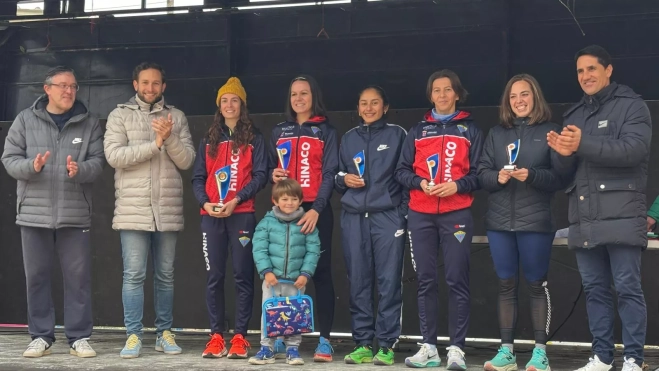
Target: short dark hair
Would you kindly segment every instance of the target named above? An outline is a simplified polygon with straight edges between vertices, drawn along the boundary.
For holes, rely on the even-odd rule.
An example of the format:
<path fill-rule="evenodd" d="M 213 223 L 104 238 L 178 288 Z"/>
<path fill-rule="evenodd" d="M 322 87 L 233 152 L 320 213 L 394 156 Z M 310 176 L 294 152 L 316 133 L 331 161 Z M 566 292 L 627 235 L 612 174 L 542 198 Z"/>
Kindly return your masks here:
<path fill-rule="evenodd" d="M 274 184 L 272 188 L 272 198 L 276 203 L 282 196 L 297 197 L 301 202 L 303 199 L 303 192 L 300 184 L 295 180 L 290 178 L 286 178 Z"/>
<path fill-rule="evenodd" d="M 468 92 L 462 85 L 460 80 L 458 76 L 454 71 L 448 69 L 444 69 L 433 73 L 428 80 L 426 92 L 428 101 L 429 99 L 432 103 L 432 89 L 434 81 L 441 78 L 447 78 L 450 80 L 452 88 L 457 94 L 459 99 L 457 103 L 460 104 L 464 104 L 468 96 Z"/>
<path fill-rule="evenodd" d="M 292 86 L 295 81 L 305 81 L 309 84 L 312 97 L 312 116 L 327 116 L 322 94 L 319 85 L 315 79 L 308 75 L 299 75 L 290 82 L 286 106 L 285 115 L 289 121 L 294 122 L 297 120 L 297 115 L 290 102 L 291 100 Z"/>
<path fill-rule="evenodd" d="M 610 54 L 602 47 L 598 45 L 590 45 L 578 51 L 575 55 L 575 62 L 582 56 L 589 56 L 596 57 L 599 63 L 606 69 L 612 62 Z"/>
<path fill-rule="evenodd" d="M 162 83 L 166 83 L 166 76 L 165 71 L 163 67 L 155 63 L 151 62 L 142 62 L 138 66 L 137 65 L 133 71 L 133 81 L 138 81 L 140 73 L 145 70 L 152 69 L 158 70 L 161 73 Z"/>
<path fill-rule="evenodd" d="M 53 77 L 60 74 L 69 73 L 73 75 L 77 79 L 75 72 L 72 68 L 65 66 L 56 66 L 48 71 L 45 77 L 44 81 L 44 85 L 51 85 Z"/>
<path fill-rule="evenodd" d="M 383 102 L 383 106 L 386 107 L 390 105 L 389 99 L 384 89 L 381 87 L 377 85 L 370 85 L 361 90 L 359 94 L 359 98 L 357 99 L 361 99 L 362 94 L 366 91 L 369 90 L 373 90 L 379 95 Z M 387 117 L 387 113 L 385 110 L 382 117 L 385 118 Z"/>

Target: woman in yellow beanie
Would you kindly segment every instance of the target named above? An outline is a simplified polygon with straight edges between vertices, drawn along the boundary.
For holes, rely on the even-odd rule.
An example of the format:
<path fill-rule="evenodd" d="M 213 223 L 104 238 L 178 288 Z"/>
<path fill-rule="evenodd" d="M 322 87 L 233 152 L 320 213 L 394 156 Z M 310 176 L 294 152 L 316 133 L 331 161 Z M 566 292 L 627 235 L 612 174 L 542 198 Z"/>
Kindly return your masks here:
<path fill-rule="evenodd" d="M 228 358 L 246 359 L 249 345 L 245 338 L 252 313 L 254 286 L 254 264 L 252 256 L 252 239 L 256 224 L 254 202 L 256 194 L 265 186 L 267 179 L 267 164 L 263 137 L 250 120 L 246 106 L 246 92 L 238 78 L 232 77 L 219 89 L 216 101 L 218 107 L 214 121 L 200 145 L 194 167 L 193 190 L 201 208 L 201 227 L 206 267 L 208 274 L 206 296 L 211 328 L 211 339 L 202 355 L 205 358 L 220 358 L 228 354 Z M 235 325 L 235 334 L 231 342 L 231 349 L 227 351 L 223 336 L 225 320 L 224 278 L 229 250 L 231 251 L 236 292 Z"/>

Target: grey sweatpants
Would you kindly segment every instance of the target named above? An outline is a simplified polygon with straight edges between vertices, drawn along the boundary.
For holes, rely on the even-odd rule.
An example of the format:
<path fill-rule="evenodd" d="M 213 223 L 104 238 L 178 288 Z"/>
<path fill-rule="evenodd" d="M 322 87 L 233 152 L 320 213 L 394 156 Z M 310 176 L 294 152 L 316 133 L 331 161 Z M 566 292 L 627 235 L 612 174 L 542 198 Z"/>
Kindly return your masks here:
<path fill-rule="evenodd" d="M 283 283 L 279 283 L 274 286 L 274 296 L 294 296 L 298 294 L 298 289 L 293 284 Z M 299 335 L 285 336 L 284 339 L 284 343 L 288 349 L 288 347 L 298 347 L 301 342 L 302 336 L 298 334 Z M 273 349 L 276 338 L 268 338 L 266 334 L 263 331 L 264 326 L 262 314 L 261 319 L 262 336 L 261 343 L 262 346 L 267 346 Z M 262 304 L 268 299 L 273 298 L 273 289 L 263 280 L 262 289 L 263 293 Z M 304 287 L 300 290 L 300 294 L 304 294 L 306 287 Z"/>
<path fill-rule="evenodd" d="M 64 317 L 65 333 L 70 345 L 79 339 L 91 337 L 93 323 L 91 303 L 91 261 L 90 234 L 89 229 L 72 228 L 48 229 L 22 226 L 21 231 L 24 266 L 26 278 L 28 310 L 28 328 L 32 339 L 41 338 L 50 343 L 54 342 L 55 313 L 51 293 L 51 275 L 55 253 L 58 254 L 64 282 Z"/>

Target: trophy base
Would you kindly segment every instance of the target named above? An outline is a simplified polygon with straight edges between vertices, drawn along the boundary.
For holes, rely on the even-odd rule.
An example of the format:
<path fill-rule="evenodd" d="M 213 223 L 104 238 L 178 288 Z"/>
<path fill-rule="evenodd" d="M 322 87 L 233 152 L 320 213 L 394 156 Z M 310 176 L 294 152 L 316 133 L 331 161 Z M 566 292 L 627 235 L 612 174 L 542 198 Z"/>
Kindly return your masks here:
<path fill-rule="evenodd" d="M 515 171 L 517 169 L 516 165 L 505 165 L 503 168 L 504 170 L 509 171 Z"/>
<path fill-rule="evenodd" d="M 220 212 L 221 210 L 224 206 L 225 205 L 216 205 L 212 207 L 213 212 Z"/>

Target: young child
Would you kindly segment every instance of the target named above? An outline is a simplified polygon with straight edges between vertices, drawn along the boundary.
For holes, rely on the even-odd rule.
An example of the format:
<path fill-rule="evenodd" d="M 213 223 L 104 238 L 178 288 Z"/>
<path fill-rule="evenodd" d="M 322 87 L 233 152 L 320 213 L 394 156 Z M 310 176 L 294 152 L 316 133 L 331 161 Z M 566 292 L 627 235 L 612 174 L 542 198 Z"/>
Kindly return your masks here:
<path fill-rule="evenodd" d="M 305 235 L 301 231 L 302 226 L 298 224 L 305 212 L 301 206 L 302 202 L 302 188 L 298 182 L 289 178 L 280 181 L 273 186 L 272 195 L 274 206 L 257 225 L 253 240 L 253 256 L 257 270 L 264 281 L 262 287 L 263 294 L 262 303 L 273 296 L 273 287 L 275 296 L 293 296 L 299 292 L 304 293 L 307 282 L 314 274 L 320 255 L 320 242 L 317 230 Z M 257 354 L 249 359 L 250 364 L 261 365 L 275 363 L 275 356 L 273 347 L 276 338 L 268 338 L 266 333 L 262 333 L 261 348 Z M 301 341 L 301 335 L 294 335 L 283 338 L 287 347 L 286 354 L 286 363 L 290 365 L 303 365 L 305 361 L 299 356 L 298 347 Z M 279 283 L 278 279 L 294 281 L 294 284 Z"/>

